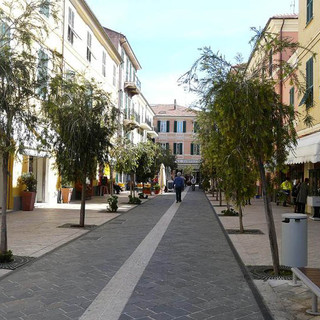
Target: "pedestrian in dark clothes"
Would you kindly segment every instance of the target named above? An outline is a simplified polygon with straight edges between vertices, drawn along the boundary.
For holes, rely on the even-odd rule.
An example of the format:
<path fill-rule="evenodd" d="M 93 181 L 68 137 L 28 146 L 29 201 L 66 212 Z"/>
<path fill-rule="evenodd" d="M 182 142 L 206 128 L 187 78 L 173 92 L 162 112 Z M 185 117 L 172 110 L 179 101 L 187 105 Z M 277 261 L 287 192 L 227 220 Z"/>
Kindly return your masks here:
<path fill-rule="evenodd" d="M 176 203 L 181 202 L 181 193 L 184 186 L 184 178 L 181 177 L 181 172 L 179 172 L 178 171 L 177 176 L 174 180 L 173 186 L 175 187 L 176 197 Z"/>

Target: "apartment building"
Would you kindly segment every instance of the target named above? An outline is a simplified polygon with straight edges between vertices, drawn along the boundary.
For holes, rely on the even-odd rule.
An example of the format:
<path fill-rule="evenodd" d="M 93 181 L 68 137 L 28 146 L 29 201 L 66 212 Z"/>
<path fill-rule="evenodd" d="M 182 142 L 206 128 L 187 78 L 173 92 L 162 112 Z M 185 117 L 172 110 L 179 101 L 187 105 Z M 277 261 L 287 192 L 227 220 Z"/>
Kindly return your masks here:
<path fill-rule="evenodd" d="M 60 1 L 61 7 L 58 20 L 54 20 L 51 15 L 49 6 L 41 13 L 50 27 L 52 31 L 46 41 L 40 45 L 36 45 L 35 51 L 39 59 L 38 67 L 48 73 L 50 69 L 50 56 L 47 48 L 55 49 L 62 57 L 62 68 L 66 76 L 71 76 L 76 73 L 84 75 L 89 80 L 94 79 L 99 83 L 105 91 L 111 93 L 111 99 L 115 106 L 118 106 L 119 79 L 119 71 L 122 60 L 121 56 L 115 47 L 102 26 L 88 5 L 85 0 L 76 0 L 70 1 Z M 20 190 L 17 180 L 21 173 L 30 171 L 34 173 L 37 179 L 37 202 L 56 202 L 58 193 L 58 174 L 54 167 L 55 159 L 48 156 L 46 153 L 40 152 L 30 147 L 22 157 L 16 161 L 13 161 L 10 167 L 9 196 L 9 208 L 20 209 Z"/>
<path fill-rule="evenodd" d="M 177 105 L 175 100 L 174 104 L 166 104 L 152 105 L 152 109 L 155 111 L 154 125 L 158 132 L 158 137 L 154 140 L 164 148 L 169 149 L 176 155 L 177 159 L 178 170 L 182 170 L 187 166 L 192 166 L 196 175 L 198 176 L 201 157 L 200 152 L 200 146 L 196 139 L 197 126 L 196 121 L 196 113 L 193 111 L 185 107 Z"/>
<path fill-rule="evenodd" d="M 154 138 L 157 134 L 152 127 L 154 113 L 147 100 L 142 93 L 141 83 L 136 73 L 142 68 L 126 36 L 108 28 L 104 28 L 109 37 L 121 56 L 122 62 L 119 69 L 118 86 L 118 105 L 120 112 L 119 123 L 123 124 L 122 129 L 122 135 L 126 135 L 134 144 L 141 142 L 147 141 L 148 138 Z"/>
<path fill-rule="evenodd" d="M 306 90 L 304 95 L 299 94 L 295 87 L 286 88 L 286 95 L 291 97 L 291 103 L 300 114 L 296 121 L 296 129 L 299 137 L 297 147 L 289 156 L 288 161 L 292 175 L 301 179 L 306 178 L 310 178 L 310 187 L 312 196 L 318 194 L 318 189 L 320 181 L 320 103 L 319 99 L 320 93 L 319 89 L 320 85 L 319 71 L 320 65 L 319 59 L 313 57 L 311 53 L 318 53 L 320 50 L 320 35 L 319 31 L 320 15 L 320 2 L 312 0 L 299 0 L 299 26 L 298 39 L 301 46 L 297 53 L 297 58 L 299 62 L 299 69 L 301 72 L 300 79 L 302 83 L 305 83 Z M 308 107 L 309 113 L 312 117 L 312 125 L 309 126 L 304 123 L 304 118 L 306 114 L 305 107 Z"/>

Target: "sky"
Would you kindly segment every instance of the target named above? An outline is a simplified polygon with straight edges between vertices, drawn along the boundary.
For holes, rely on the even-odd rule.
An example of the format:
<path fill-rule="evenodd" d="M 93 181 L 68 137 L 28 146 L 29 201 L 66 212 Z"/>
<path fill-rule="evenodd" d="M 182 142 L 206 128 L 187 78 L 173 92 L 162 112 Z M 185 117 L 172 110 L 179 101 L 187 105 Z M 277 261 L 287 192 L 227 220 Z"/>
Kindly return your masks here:
<path fill-rule="evenodd" d="M 210 47 L 215 52 L 219 52 L 232 62 L 235 56 L 240 52 L 245 60 L 249 57 L 252 48 L 249 42 L 253 34 L 250 27 L 263 28 L 271 16 L 282 14 L 294 13 L 292 5 L 295 1 L 295 13 L 298 13 L 298 0 L 177 0 L 86 0 L 91 9 L 102 25 L 125 35 L 142 67 L 137 74 L 142 84 L 142 93 L 150 104 L 172 104 L 176 98 L 178 105 L 189 106 L 196 98 L 185 88 L 179 86 L 177 81 L 179 77 L 189 70 L 193 64 L 200 56 L 199 48 Z"/>

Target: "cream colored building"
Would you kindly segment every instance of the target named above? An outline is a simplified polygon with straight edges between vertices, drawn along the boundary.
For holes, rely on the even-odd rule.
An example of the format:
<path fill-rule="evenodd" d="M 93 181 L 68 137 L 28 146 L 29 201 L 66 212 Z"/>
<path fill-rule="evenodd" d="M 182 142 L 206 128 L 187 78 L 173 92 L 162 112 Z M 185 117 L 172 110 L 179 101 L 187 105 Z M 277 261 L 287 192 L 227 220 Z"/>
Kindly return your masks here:
<path fill-rule="evenodd" d="M 312 0 L 299 0 L 299 34 L 298 39 L 302 48 L 297 51 L 297 58 L 299 62 L 299 71 L 304 75 L 300 77 L 301 82 L 305 84 L 306 88 L 306 94 L 300 96 L 296 91 L 293 100 L 295 108 L 301 115 L 297 118 L 296 127 L 299 138 L 295 151 L 290 153 L 288 161 L 292 175 L 298 178 L 310 178 L 310 184 L 311 194 L 314 195 L 318 193 L 318 189 L 320 178 L 320 103 L 319 99 L 320 95 L 320 81 L 319 74 L 320 64 L 318 56 L 312 58 L 312 52 L 316 53 L 320 53 L 320 34 L 319 30 L 320 20 L 320 2 Z M 306 126 L 303 121 L 306 114 L 305 109 L 307 103 L 309 112 L 313 119 L 312 126 Z"/>
<path fill-rule="evenodd" d="M 102 26 L 84 0 L 60 1 L 61 7 L 58 23 L 54 21 L 50 13 L 50 8 L 42 15 L 50 27 L 52 31 L 44 43 L 40 46 L 35 46 L 35 53 L 39 58 L 39 65 L 44 61 L 49 61 L 44 67 L 49 70 L 50 69 L 50 55 L 47 48 L 55 49 L 63 56 L 62 68 L 67 75 L 77 73 L 84 75 L 89 80 L 94 78 L 102 87 L 107 92 L 111 93 L 111 98 L 115 106 L 118 106 L 119 78 L 119 69 L 123 60 Z M 17 183 L 18 177 L 24 172 L 32 171 L 35 175 L 37 179 L 37 202 L 56 202 L 58 193 L 57 186 L 58 177 L 57 171 L 53 169 L 55 160 L 44 153 L 36 151 L 30 147 L 24 156 L 10 164 L 10 170 L 11 172 L 9 184 L 9 208 L 20 209 L 20 189 Z M 0 185 L 0 194 L 2 190 Z"/>

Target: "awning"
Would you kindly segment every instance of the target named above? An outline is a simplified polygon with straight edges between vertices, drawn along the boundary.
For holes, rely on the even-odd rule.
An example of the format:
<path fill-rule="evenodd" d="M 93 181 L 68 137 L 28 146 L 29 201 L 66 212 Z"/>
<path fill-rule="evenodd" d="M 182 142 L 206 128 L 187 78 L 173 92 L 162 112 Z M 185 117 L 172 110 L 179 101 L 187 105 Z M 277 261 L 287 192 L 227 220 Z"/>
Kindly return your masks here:
<path fill-rule="evenodd" d="M 303 137 L 298 139 L 296 148 L 295 149 L 290 151 L 286 163 L 289 164 L 307 163 L 308 162 L 315 163 L 320 161 L 320 132 L 317 132 Z"/>

